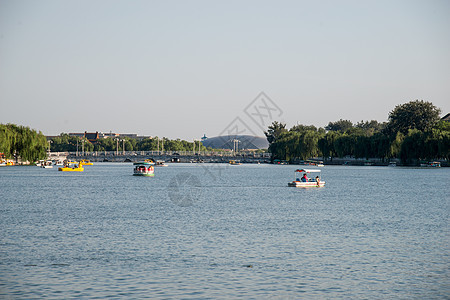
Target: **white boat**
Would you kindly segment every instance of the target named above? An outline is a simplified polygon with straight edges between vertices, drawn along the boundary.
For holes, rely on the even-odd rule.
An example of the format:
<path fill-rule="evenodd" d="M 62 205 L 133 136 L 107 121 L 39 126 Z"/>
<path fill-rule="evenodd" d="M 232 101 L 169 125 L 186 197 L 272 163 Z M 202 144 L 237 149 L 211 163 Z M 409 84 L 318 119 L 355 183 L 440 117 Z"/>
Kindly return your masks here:
<path fill-rule="evenodd" d="M 168 167 L 168 166 L 164 161 L 158 160 L 157 160 L 155 164 L 155 166 L 162 167 Z"/>
<path fill-rule="evenodd" d="M 289 188 L 290 187 L 300 187 L 304 188 L 311 187 L 321 187 L 325 186 L 325 181 L 321 181 L 321 170 L 317 169 L 297 169 L 295 172 L 295 177 L 294 181 L 288 183 Z M 310 178 L 309 179 L 308 174 L 312 177 L 314 177 L 315 178 Z"/>
<path fill-rule="evenodd" d="M 303 161 L 299 164 L 304 165 L 311 166 L 324 167 L 324 165 L 323 161 L 309 160 L 305 160 L 307 161 Z"/>
<path fill-rule="evenodd" d="M 46 160 L 40 160 L 39 162 L 39 166 L 42 168 L 53 168 L 52 161 L 50 160 L 44 161 Z"/>
<path fill-rule="evenodd" d="M 63 166 L 63 164 L 64 166 L 63 161 L 59 160 L 55 160 L 54 159 L 53 164 L 59 166 Z"/>
<path fill-rule="evenodd" d="M 137 162 L 135 163 L 134 164 L 133 175 L 138 176 L 142 176 L 153 177 L 154 175 L 154 166 L 153 168 L 154 163 L 148 162 Z"/>

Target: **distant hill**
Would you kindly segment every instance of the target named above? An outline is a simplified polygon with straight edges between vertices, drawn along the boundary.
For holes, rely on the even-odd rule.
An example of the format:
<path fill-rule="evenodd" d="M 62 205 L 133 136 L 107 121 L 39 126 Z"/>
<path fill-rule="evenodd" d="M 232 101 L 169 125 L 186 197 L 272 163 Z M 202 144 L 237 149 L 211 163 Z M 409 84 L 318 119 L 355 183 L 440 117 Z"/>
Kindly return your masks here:
<path fill-rule="evenodd" d="M 227 136 L 220 136 L 216 137 L 208 138 L 202 142 L 205 147 L 210 147 L 216 149 L 233 149 L 234 145 L 234 140 L 239 140 L 238 146 L 240 150 L 251 149 L 267 149 L 269 146 L 267 139 L 265 137 L 261 137 L 246 135 L 229 135 Z"/>

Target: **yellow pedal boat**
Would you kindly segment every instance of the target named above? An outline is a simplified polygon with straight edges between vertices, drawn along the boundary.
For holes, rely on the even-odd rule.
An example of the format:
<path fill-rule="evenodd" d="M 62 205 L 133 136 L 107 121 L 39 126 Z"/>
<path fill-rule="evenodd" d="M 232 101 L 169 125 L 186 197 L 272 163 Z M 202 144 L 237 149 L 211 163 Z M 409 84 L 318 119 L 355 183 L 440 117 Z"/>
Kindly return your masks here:
<path fill-rule="evenodd" d="M 75 172 L 83 172 L 84 170 L 83 165 L 81 162 L 77 164 L 70 164 L 70 165 L 58 168 L 58 171 Z"/>
<path fill-rule="evenodd" d="M 82 160 L 79 162 L 83 164 L 81 165 L 93 165 L 93 163 L 88 160 Z"/>

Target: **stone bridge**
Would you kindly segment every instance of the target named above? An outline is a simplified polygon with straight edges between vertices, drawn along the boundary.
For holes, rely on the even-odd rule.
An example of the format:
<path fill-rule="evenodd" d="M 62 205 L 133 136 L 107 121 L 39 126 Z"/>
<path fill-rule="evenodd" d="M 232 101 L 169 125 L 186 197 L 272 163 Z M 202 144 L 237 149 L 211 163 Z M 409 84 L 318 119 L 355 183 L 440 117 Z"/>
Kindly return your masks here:
<path fill-rule="evenodd" d="M 219 163 L 227 163 L 231 160 L 238 160 L 245 163 L 259 163 L 270 161 L 270 153 L 240 152 L 218 152 L 206 151 L 202 152 L 182 151 L 177 152 L 173 151 L 118 151 L 98 151 L 96 152 L 68 152 L 66 157 L 71 160 L 77 160 L 87 159 L 93 162 L 132 162 L 143 161 L 147 159 L 159 160 L 167 162 L 177 162 L 188 163 L 192 162 Z"/>

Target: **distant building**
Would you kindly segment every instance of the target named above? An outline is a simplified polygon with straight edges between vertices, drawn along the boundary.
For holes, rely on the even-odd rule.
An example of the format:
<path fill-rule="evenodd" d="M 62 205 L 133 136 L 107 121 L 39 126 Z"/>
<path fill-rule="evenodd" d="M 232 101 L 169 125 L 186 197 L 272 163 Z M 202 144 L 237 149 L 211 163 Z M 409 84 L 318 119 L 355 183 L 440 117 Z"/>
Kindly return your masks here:
<path fill-rule="evenodd" d="M 88 133 L 86 130 L 84 133 L 68 133 L 69 136 L 73 136 L 82 138 L 86 138 L 88 140 L 92 143 L 95 143 L 100 137 L 99 132 L 92 133 Z"/>
<path fill-rule="evenodd" d="M 58 136 L 46 136 L 47 141 L 53 140 L 55 138 L 60 137 L 60 135 L 56 135 Z"/>
<path fill-rule="evenodd" d="M 111 133 L 113 132 L 105 133 L 101 132 L 100 135 L 101 138 L 114 138 L 119 136 L 119 134 L 117 133 Z"/>
<path fill-rule="evenodd" d="M 85 133 L 68 133 L 69 136 L 81 137 L 85 137 L 84 136 Z"/>
<path fill-rule="evenodd" d="M 119 134 L 120 137 L 126 137 L 134 139 L 137 139 L 138 135 L 136 134 Z"/>
<path fill-rule="evenodd" d="M 97 132 L 93 133 L 89 133 L 85 131 L 84 136 L 88 141 L 92 143 L 96 143 L 99 138 L 99 133 Z"/>
<path fill-rule="evenodd" d="M 447 122 L 450 122 L 450 113 L 449 113 L 442 118 L 440 119 Z"/>

